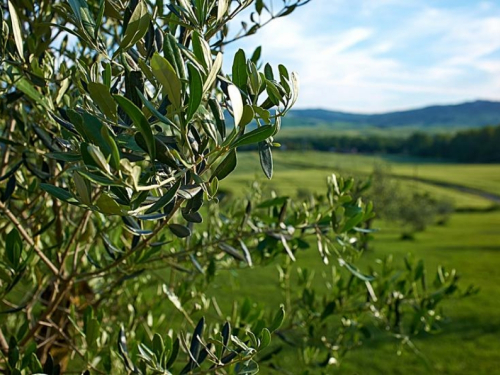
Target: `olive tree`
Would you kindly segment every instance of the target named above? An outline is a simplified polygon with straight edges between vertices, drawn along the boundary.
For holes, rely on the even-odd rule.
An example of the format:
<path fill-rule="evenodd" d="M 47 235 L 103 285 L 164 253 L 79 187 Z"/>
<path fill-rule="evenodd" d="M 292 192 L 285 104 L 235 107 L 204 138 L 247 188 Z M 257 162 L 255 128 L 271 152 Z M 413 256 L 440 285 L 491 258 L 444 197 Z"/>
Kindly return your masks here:
<path fill-rule="evenodd" d="M 0 235 L 3 243 L 0 264 L 0 369 L 10 374 L 109 373 L 161 374 L 181 373 L 256 374 L 263 365 L 270 370 L 287 367 L 277 354 L 283 346 L 296 351 L 305 371 L 337 364 L 348 350 L 359 345 L 375 323 L 406 344 L 414 333 L 435 328 L 440 318 L 434 308 L 443 298 L 457 293 L 457 275 L 440 269 L 432 286 L 427 282 L 423 263 L 408 262 L 404 273 L 397 273 L 388 258 L 380 268 L 363 272 L 354 265 L 368 236 L 362 224 L 373 217 L 372 204 L 363 200 L 355 182 L 333 176 L 328 180 L 325 194 L 299 202 L 254 188 L 247 198 L 220 204 L 219 184 L 236 168 L 238 147 L 256 144 L 263 172 L 270 179 L 273 173 L 272 151 L 282 118 L 298 99 L 298 78 L 283 66 L 273 67 L 260 61 L 260 48 L 250 55 L 239 49 L 226 72 L 222 69 L 224 46 L 254 33 L 271 20 L 290 14 L 309 0 L 264 1 L 260 0 L 69 0 L 51 1 L 9 0 L 1 9 L 2 29 L 0 45 L 1 202 Z M 234 296 L 233 308 L 220 306 L 207 287 L 226 270 L 257 269 L 271 263 L 277 264 L 284 298 L 281 306 L 270 308 L 251 301 L 253 296 Z M 302 250 L 316 245 L 323 263 L 331 265 L 325 291 L 312 287 L 312 271 L 293 267 Z M 249 16 L 236 33 L 228 27 L 233 18 Z"/>
<path fill-rule="evenodd" d="M 415 233 L 422 232 L 429 226 L 435 224 L 445 224 L 453 210 L 453 202 L 446 198 L 433 196 L 427 192 L 419 192 L 415 185 L 405 186 L 399 181 L 391 176 L 387 167 L 377 166 L 370 177 L 370 188 L 366 197 L 370 198 L 378 215 L 381 219 L 396 223 L 398 224 L 402 231 L 402 239 L 413 239 Z"/>

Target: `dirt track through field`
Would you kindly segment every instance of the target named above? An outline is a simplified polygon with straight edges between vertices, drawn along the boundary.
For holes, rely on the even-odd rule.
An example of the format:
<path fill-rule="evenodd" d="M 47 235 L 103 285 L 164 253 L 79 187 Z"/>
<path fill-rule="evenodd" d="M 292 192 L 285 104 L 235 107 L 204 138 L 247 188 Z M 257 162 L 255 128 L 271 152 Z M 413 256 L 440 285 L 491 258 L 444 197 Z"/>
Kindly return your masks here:
<path fill-rule="evenodd" d="M 456 184 L 428 179 L 408 176 L 404 176 L 395 174 L 391 174 L 391 176 L 396 178 L 414 181 L 417 181 L 432 185 L 453 189 L 462 192 L 478 196 L 488 200 L 495 203 L 500 204 L 500 195 L 495 194 L 478 189 Z"/>
<path fill-rule="evenodd" d="M 452 183 L 412 176 L 401 175 L 393 173 L 389 173 L 391 177 L 403 180 L 416 181 L 436 186 L 455 190 L 480 197 L 496 204 L 500 204 L 500 194 L 496 194 L 484 191 L 480 189 L 474 188 Z M 289 165 L 290 167 L 302 169 L 308 169 L 313 168 L 321 170 L 326 170 L 331 169 L 331 166 L 325 165 L 312 165 L 308 163 L 292 162 L 288 162 L 280 159 L 280 164 L 285 165 Z M 367 174 L 362 172 L 358 174 L 365 175 Z"/>

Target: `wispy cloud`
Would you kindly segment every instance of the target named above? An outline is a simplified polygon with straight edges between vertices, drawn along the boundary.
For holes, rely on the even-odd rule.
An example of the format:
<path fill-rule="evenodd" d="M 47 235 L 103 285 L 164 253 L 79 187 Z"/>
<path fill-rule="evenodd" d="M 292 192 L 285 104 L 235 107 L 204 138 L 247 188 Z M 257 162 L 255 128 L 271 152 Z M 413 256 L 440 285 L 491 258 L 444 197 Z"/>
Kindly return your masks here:
<path fill-rule="evenodd" d="M 430 0 L 313 0 L 310 4 L 298 10 L 291 16 L 279 19 L 237 46 L 251 50 L 258 45 L 263 45 L 263 59 L 274 64 L 282 63 L 299 72 L 301 79 L 301 93 L 298 105 L 302 107 L 317 107 L 355 111 L 374 112 L 413 107 L 437 103 L 448 103 L 481 98 L 500 99 L 500 5 L 489 1 L 478 2 L 451 0 L 443 0 L 438 3 Z"/>

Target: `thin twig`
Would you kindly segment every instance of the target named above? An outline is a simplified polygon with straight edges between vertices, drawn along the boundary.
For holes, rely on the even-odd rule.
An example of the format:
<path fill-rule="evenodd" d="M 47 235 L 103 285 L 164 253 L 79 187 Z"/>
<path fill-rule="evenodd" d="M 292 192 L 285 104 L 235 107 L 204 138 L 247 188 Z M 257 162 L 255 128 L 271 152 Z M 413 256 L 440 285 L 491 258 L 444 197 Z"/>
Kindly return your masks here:
<path fill-rule="evenodd" d="M 0 202 L 0 208 L 5 214 L 13 224 L 21 235 L 26 241 L 29 245 L 33 247 L 34 250 L 39 257 L 48 267 L 55 276 L 60 277 L 59 271 L 57 268 L 43 252 L 35 243 L 30 235 L 26 232 L 24 228 L 19 222 L 13 213 L 7 208 L 3 202 Z"/>
<path fill-rule="evenodd" d="M 71 340 L 57 324 L 52 321 L 52 320 L 48 319 L 47 321 L 51 326 L 51 327 L 56 329 L 58 332 L 74 351 L 86 362 L 88 367 L 92 369 L 94 371 L 100 374 L 105 374 L 105 372 L 103 372 L 94 367 L 92 364 L 87 362 L 87 360 L 86 356 L 75 346 Z"/>
<path fill-rule="evenodd" d="M 139 244 L 128 252 L 123 256 L 107 266 L 101 269 L 94 271 L 85 273 L 78 276 L 78 279 L 81 281 L 89 278 L 101 276 L 111 269 L 121 264 L 132 255 L 141 250 L 165 227 L 176 212 L 179 208 L 183 201 L 183 199 L 179 199 L 176 204 L 169 216 L 165 218 L 163 223 L 156 228 L 150 235 Z"/>
<path fill-rule="evenodd" d="M 0 170 L 0 176 L 2 176 L 5 174 L 7 166 L 8 166 L 8 160 L 10 152 L 9 145 L 5 144 L 5 150 L 2 158 Z M 13 119 L 12 118 L 7 129 L 6 130 L 6 134 L 4 134 L 4 137 L 8 139 L 9 135 L 13 131 L 15 123 Z"/>
<path fill-rule="evenodd" d="M 75 229 L 72 234 L 72 235 L 65 249 L 61 258 L 60 267 L 60 268 L 59 272 L 62 274 L 64 267 L 64 263 L 71 248 L 71 247 L 76 239 L 77 235 L 87 226 L 87 224 L 92 212 L 91 210 L 87 210 L 82 216 Z"/>
<path fill-rule="evenodd" d="M 41 317 L 37 319 L 35 325 L 23 339 L 20 343 L 21 347 L 28 342 L 37 332 L 41 325 L 43 321 L 49 319 L 54 312 L 59 306 L 61 302 L 67 293 L 71 288 L 73 284 L 70 280 L 63 280 L 63 287 L 59 294 L 54 293 L 54 297 L 50 306 L 47 307 L 47 308 Z"/>
<path fill-rule="evenodd" d="M 7 354 L 9 350 L 9 346 L 7 342 L 3 333 L 2 329 L 0 327 L 0 347 L 1 351 L 5 354 Z"/>

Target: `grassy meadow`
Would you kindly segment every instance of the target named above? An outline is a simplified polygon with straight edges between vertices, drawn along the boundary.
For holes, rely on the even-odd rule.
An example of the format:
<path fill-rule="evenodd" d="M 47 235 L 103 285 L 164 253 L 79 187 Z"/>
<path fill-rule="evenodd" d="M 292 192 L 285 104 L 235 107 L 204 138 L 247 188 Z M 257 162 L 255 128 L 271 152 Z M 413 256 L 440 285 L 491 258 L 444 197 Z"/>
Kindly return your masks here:
<path fill-rule="evenodd" d="M 299 191 L 319 192 L 324 190 L 327 175 L 337 173 L 343 176 L 356 176 L 367 177 L 373 172 L 374 168 L 383 168 L 385 172 L 399 178 L 399 182 L 404 188 L 422 192 L 427 191 L 438 197 L 445 197 L 451 199 L 454 203 L 456 208 L 484 208 L 491 206 L 492 202 L 476 194 L 472 194 L 447 187 L 439 186 L 440 183 L 459 185 L 467 188 L 478 189 L 488 193 L 500 195 L 500 165 L 494 164 L 486 165 L 470 165 L 436 162 L 423 159 L 390 155 L 386 156 L 373 156 L 326 153 L 311 151 L 304 152 L 288 151 L 274 153 L 275 175 L 271 181 L 267 181 L 261 172 L 258 154 L 250 152 L 240 154 L 237 169 L 222 186 L 237 195 L 242 194 L 249 185 L 249 181 L 258 180 L 271 189 L 275 189 L 281 193 L 293 196 Z"/>
<path fill-rule="evenodd" d="M 463 165 L 397 157 L 346 155 L 312 152 L 276 152 L 275 157 L 275 176 L 268 183 L 262 178 L 257 153 L 240 153 L 237 170 L 222 186 L 236 195 L 242 195 L 248 188 L 248 182 L 257 179 L 263 182 L 265 187 L 294 197 L 298 191 L 319 192 L 324 190 L 326 176 L 332 173 L 347 175 L 368 176 L 376 165 L 388 165 L 391 175 L 402 177 L 401 188 L 428 191 L 434 195 L 453 199 L 456 208 L 469 209 L 454 213 L 446 225 L 429 227 L 427 231 L 417 234 L 414 241 L 400 241 L 400 229 L 389 223 L 375 222 L 380 231 L 376 234 L 370 251 L 362 258 L 361 265 L 373 264 L 377 259 L 393 253 L 395 262 L 402 262 L 407 253 L 412 253 L 416 259 L 424 259 L 428 274 L 433 277 L 436 267 L 441 264 L 447 269 L 456 268 L 461 276 L 461 286 L 465 289 L 470 283 L 481 289 L 480 293 L 471 297 L 449 301 L 444 304 L 444 313 L 450 319 L 442 324 L 442 331 L 434 335 L 421 335 L 413 342 L 423 355 L 405 352 L 398 356 L 396 342 L 376 336 L 361 348 L 350 353 L 335 373 L 348 374 L 492 374 L 498 372 L 498 354 L 500 350 L 500 287 L 500 256 L 500 210 L 484 210 L 495 203 L 479 195 L 463 192 L 453 187 L 433 185 L 432 181 L 480 189 L 492 193 L 500 194 L 500 165 Z M 220 278 L 214 283 L 213 290 L 223 305 L 231 306 L 233 293 L 242 293 L 271 306 L 280 304 L 275 294 L 279 292 L 276 273 L 271 270 L 244 270 Z M 316 269 L 318 275 L 324 266 L 313 249 L 299 254 L 301 266 Z M 291 349 L 285 361 L 293 361 L 295 354 Z M 414 181 L 408 177 L 423 178 L 429 182 Z"/>

